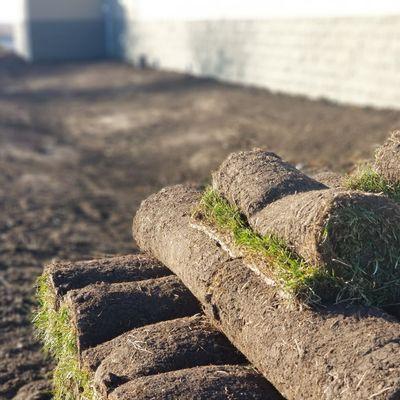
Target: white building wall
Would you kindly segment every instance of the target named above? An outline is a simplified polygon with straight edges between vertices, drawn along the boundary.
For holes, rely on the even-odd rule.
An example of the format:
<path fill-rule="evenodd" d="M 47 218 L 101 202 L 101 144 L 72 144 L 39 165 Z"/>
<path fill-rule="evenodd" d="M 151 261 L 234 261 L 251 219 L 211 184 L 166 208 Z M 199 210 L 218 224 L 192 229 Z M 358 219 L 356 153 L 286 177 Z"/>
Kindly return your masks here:
<path fill-rule="evenodd" d="M 300 7 L 301 12 L 285 6 L 285 1 L 271 2 L 224 0 L 216 1 L 172 0 L 165 2 L 158 0 L 109 0 L 107 19 L 112 21 L 111 34 L 108 38 L 109 46 L 126 59 L 136 63 L 146 63 L 151 66 L 217 78 L 225 81 L 260 86 L 276 91 L 305 95 L 316 98 L 322 97 L 342 102 L 383 107 L 400 107 L 400 3 L 393 9 L 393 3 L 364 1 L 361 9 L 354 8 L 355 16 L 345 15 L 325 2 L 309 2 L 314 8 Z M 282 6 L 274 9 L 273 4 Z M 287 0 L 287 4 L 295 4 Z"/>
<path fill-rule="evenodd" d="M 29 33 L 26 28 L 27 10 L 27 4 L 25 0 L 15 0 L 13 7 L 14 8 L 12 24 L 13 24 L 13 37 L 14 47 L 15 51 L 19 54 L 27 54 L 29 46 Z"/>

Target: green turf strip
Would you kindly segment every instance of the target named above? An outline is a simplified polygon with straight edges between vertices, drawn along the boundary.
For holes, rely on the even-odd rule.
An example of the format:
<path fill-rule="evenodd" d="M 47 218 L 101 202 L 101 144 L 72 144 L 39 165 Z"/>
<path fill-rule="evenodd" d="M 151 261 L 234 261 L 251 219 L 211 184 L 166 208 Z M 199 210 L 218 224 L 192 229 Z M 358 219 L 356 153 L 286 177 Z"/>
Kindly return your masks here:
<path fill-rule="evenodd" d="M 369 165 L 365 165 L 359 168 L 354 174 L 348 176 L 345 180 L 345 186 L 350 189 L 373 193 L 381 193 L 395 201 L 395 202 L 400 203 L 400 183 L 392 183 L 386 180 L 380 175 Z"/>
<path fill-rule="evenodd" d="M 53 372 L 53 400 L 93 400 L 95 397 L 92 387 L 90 373 L 82 369 L 80 365 L 76 337 L 67 307 L 63 303 L 56 311 L 56 301 L 54 293 L 49 283 L 49 279 L 47 274 L 43 274 L 37 281 L 37 296 L 38 306 L 33 319 L 37 334 L 43 345 L 45 352 L 55 359 L 57 365 Z"/>

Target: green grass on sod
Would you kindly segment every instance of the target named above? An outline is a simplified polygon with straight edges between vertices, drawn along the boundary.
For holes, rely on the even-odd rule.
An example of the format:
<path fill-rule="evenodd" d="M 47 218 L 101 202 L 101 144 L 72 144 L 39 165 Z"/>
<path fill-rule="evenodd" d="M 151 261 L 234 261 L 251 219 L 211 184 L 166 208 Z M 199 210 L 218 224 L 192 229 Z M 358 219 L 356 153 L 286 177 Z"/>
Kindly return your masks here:
<path fill-rule="evenodd" d="M 373 193 L 382 193 L 396 202 L 400 204 L 400 184 L 392 183 L 386 180 L 381 176 L 369 165 L 365 165 L 360 167 L 353 175 L 348 176 L 345 180 L 345 186 L 350 189 Z"/>
<path fill-rule="evenodd" d="M 48 275 L 44 274 L 37 280 L 37 296 L 38 306 L 33 321 L 36 328 L 37 335 L 43 344 L 44 351 L 56 360 L 57 365 L 53 373 L 53 400 L 92 400 L 95 398 L 92 387 L 90 374 L 80 366 L 76 337 L 69 313 L 66 305 L 61 304 L 57 311 L 55 306 L 56 302 L 55 296 L 48 279 Z"/>
<path fill-rule="evenodd" d="M 236 207 L 230 204 L 212 189 L 208 188 L 204 193 L 198 207 L 194 213 L 194 218 L 212 227 L 221 233 L 230 236 L 235 246 L 251 258 L 255 259 L 264 266 L 263 272 L 271 279 L 291 298 L 300 300 L 307 303 L 336 302 L 349 302 L 360 303 L 368 305 L 387 306 L 397 303 L 400 298 L 400 248 L 387 245 L 387 253 L 383 259 L 374 259 L 367 269 L 360 266 L 363 261 L 352 255 L 357 253 L 357 246 L 364 246 L 374 256 L 376 242 L 368 239 L 377 235 L 390 239 L 391 234 L 400 239 L 400 227 L 382 226 L 381 221 L 373 221 L 374 215 L 367 215 L 367 210 L 350 208 L 337 215 L 337 219 L 330 220 L 325 229 L 325 234 L 329 234 L 331 229 L 342 228 L 346 239 L 340 242 L 336 251 L 347 260 L 353 260 L 351 265 L 318 266 L 309 264 L 288 249 L 284 242 L 272 236 L 261 237 L 249 227 L 245 218 Z M 368 224 L 362 230 L 362 224 Z"/>

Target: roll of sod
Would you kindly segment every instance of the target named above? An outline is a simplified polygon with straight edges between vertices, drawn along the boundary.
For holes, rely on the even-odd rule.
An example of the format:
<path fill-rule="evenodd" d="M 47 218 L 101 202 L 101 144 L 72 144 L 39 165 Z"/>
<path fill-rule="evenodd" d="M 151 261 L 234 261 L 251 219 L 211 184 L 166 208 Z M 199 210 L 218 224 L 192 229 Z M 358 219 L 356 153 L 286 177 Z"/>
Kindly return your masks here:
<path fill-rule="evenodd" d="M 206 366 L 193 368 L 144 377 L 129 382 L 121 386 L 109 395 L 109 400 L 173 400 L 220 400 L 224 399 L 235 400 L 281 400 L 282 398 L 272 387 L 271 385 L 251 368 L 242 366 Z"/>
<path fill-rule="evenodd" d="M 133 227 L 133 235 L 140 248 L 149 252 L 158 259 L 163 261 L 167 267 L 177 274 L 203 305 L 208 303 L 208 291 L 213 277 L 219 265 L 223 265 L 231 259 L 230 255 L 223 251 L 211 241 L 206 239 L 203 233 L 189 227 L 192 222 L 191 215 L 201 198 L 201 192 L 190 186 L 178 186 L 166 188 L 144 200 L 134 218 Z M 188 261 L 187 266 L 180 264 L 184 260 Z"/>
<path fill-rule="evenodd" d="M 181 278 L 183 282 L 202 302 L 206 313 L 228 338 L 288 400 L 309 399 L 339 399 L 343 400 L 394 399 L 400 397 L 400 345 L 399 324 L 379 310 L 355 306 L 332 306 L 314 310 L 288 302 L 281 297 L 277 290 L 263 274 L 250 268 L 240 259 L 233 258 L 222 249 L 220 243 L 192 226 L 191 214 L 202 194 L 188 186 L 175 186 L 163 190 L 144 201 L 134 219 L 134 236 L 141 248 L 150 252 Z"/>
<path fill-rule="evenodd" d="M 96 284 L 87 286 L 83 288 L 70 291 L 65 298 L 65 303 L 70 313 L 71 319 L 76 331 L 78 347 L 80 351 L 111 339 L 131 329 L 160 321 L 193 315 L 200 310 L 197 302 L 176 276 L 169 276 L 145 281 L 107 284 Z"/>
<path fill-rule="evenodd" d="M 105 398 L 118 386 L 126 382 L 143 376 L 156 375 L 161 373 L 205 365 L 240 364 L 245 362 L 244 357 L 238 352 L 233 347 L 223 335 L 209 324 L 204 316 L 197 316 L 189 318 L 185 318 L 162 322 L 133 330 L 124 335 L 124 344 L 120 342 L 102 362 L 95 374 L 94 381 L 96 392 Z"/>
<path fill-rule="evenodd" d="M 388 182 L 394 184 L 400 184 L 400 131 L 394 131 L 391 135 L 387 141 L 379 148 L 377 150 L 375 154 L 375 168 L 380 175 Z"/>
<path fill-rule="evenodd" d="M 132 331 L 128 331 L 110 340 L 93 347 L 87 349 L 81 352 L 80 356 L 81 362 L 84 367 L 90 371 L 94 373 L 97 369 L 103 360 L 109 356 L 113 352 L 117 349 L 125 346 Z"/>
<path fill-rule="evenodd" d="M 156 260 L 148 256 L 139 254 L 137 255 L 131 255 L 85 261 L 70 262 L 66 261 L 56 261 L 46 266 L 44 274 L 48 276 L 48 281 L 54 293 L 58 300 L 70 290 L 82 288 L 90 284 L 101 282 L 113 283 L 135 281 L 156 278 L 171 275 L 170 271 Z"/>
<path fill-rule="evenodd" d="M 226 352 L 222 357 L 227 357 L 225 362 L 236 360 L 237 363 L 244 361 L 242 357 L 221 335 L 216 333 L 214 329 L 205 321 L 205 317 L 198 314 L 192 317 L 185 317 L 180 319 L 165 321 L 126 332 L 116 338 L 83 351 L 81 358 L 84 365 L 93 372 L 98 368 L 102 361 L 109 357 L 112 353 L 115 354 L 119 351 L 123 352 L 123 350 L 135 346 L 135 342 L 131 340 L 134 334 L 135 338 L 137 335 L 141 336 L 146 335 L 150 337 L 150 340 L 154 342 L 156 337 L 162 337 L 167 331 L 174 335 L 177 330 L 180 335 L 186 327 L 188 331 L 192 330 L 191 325 L 194 325 L 197 330 L 200 326 L 204 326 L 205 331 L 203 335 L 212 337 L 215 334 L 217 339 L 213 345 L 217 351 L 217 357 L 220 357 L 219 353 Z M 150 352 L 157 360 L 160 354 L 156 354 L 155 350 Z M 160 356 L 165 357 L 163 349 Z M 156 329 L 160 329 L 160 333 L 156 333 Z M 138 343 L 137 349 L 140 349 L 140 343 Z M 155 338 L 151 339 L 151 335 Z"/>
<path fill-rule="evenodd" d="M 213 187 L 224 197 L 230 202 L 238 206 L 245 216 L 249 218 L 268 204 L 287 195 L 301 192 L 326 188 L 326 186 L 309 177 L 291 165 L 285 162 L 276 154 L 259 150 L 253 150 L 244 152 L 232 153 L 222 164 L 218 170 L 213 175 Z"/>
<path fill-rule="evenodd" d="M 275 168 L 276 160 L 267 153 L 259 152 L 235 153 L 221 167 L 218 173 L 214 175 L 214 185 L 219 195 L 231 202 L 245 192 L 245 201 L 236 201 L 238 211 L 247 216 L 247 223 L 257 234 L 274 238 L 309 265 L 313 275 L 322 274 L 322 287 L 311 287 L 309 292 L 315 292 L 317 296 L 331 301 L 352 299 L 368 305 L 387 306 L 400 303 L 400 270 L 398 266 L 400 258 L 400 206 L 384 196 L 340 189 L 304 190 L 304 177 L 293 174 L 293 167 L 280 163 L 280 168 Z M 270 199 L 270 193 L 274 191 L 275 184 L 275 192 L 286 195 L 271 202 L 264 202 L 262 208 L 257 207 L 257 212 L 248 212 L 248 204 L 260 204 L 261 192 L 266 192 L 264 197 Z M 257 174 L 251 179 L 253 171 L 262 171 L 270 185 L 261 184 Z M 326 290 L 324 275 L 333 277 L 333 291 Z M 303 189 L 299 192 L 292 194 L 297 178 Z M 242 177 L 244 168 L 248 168 L 249 180 L 245 181 Z M 292 179 L 284 180 L 285 172 Z M 340 291 L 344 284 L 349 290 Z M 236 164 L 236 178 L 233 172 Z M 242 161 L 235 164 L 231 160 Z"/>
<path fill-rule="evenodd" d="M 386 285 L 389 280 L 397 277 L 400 281 L 400 272 L 396 273 L 398 261 L 400 257 L 400 209 L 398 205 L 383 196 L 336 189 L 306 192 L 288 196 L 270 204 L 248 220 L 250 226 L 258 233 L 263 236 L 272 235 L 283 240 L 294 252 L 298 254 L 307 262 L 311 264 L 321 264 L 329 266 L 334 269 L 336 276 L 342 276 L 346 280 L 352 279 L 357 269 L 362 269 L 362 273 L 369 277 L 376 277 L 374 286 Z M 388 275 L 387 281 L 379 282 L 380 272 Z M 381 270 L 376 270 L 378 261 Z M 400 290 L 397 294 L 400 301 Z"/>

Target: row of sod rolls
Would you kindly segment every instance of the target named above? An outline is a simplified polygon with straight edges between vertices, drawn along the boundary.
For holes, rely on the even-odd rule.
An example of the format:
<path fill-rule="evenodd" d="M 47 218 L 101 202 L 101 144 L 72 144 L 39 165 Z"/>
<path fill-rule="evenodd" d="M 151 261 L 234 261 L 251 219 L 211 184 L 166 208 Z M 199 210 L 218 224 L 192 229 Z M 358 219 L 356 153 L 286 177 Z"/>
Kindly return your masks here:
<path fill-rule="evenodd" d="M 45 349 L 56 361 L 53 382 L 55 400 L 138 399 L 185 399 L 189 392 L 196 398 L 223 399 L 226 393 L 233 399 L 266 399 L 277 400 L 281 398 L 271 385 L 248 365 L 241 354 L 201 315 L 198 302 L 174 275 L 154 258 L 141 255 L 135 255 L 80 262 L 55 262 L 47 266 L 38 283 L 38 294 L 39 306 L 34 321 Z"/>
<path fill-rule="evenodd" d="M 261 195 L 252 207 L 247 188 L 251 182 L 251 174 L 241 185 L 235 186 L 235 179 L 242 174 L 238 171 L 229 178 L 228 190 L 239 189 L 234 198 L 228 200 L 237 205 L 227 211 L 227 203 L 214 213 L 206 225 L 198 219 L 199 209 L 204 210 L 204 202 L 209 201 L 215 206 L 215 194 L 209 192 L 205 195 L 193 186 L 180 185 L 166 188 L 143 201 L 134 219 L 133 234 L 141 249 L 153 255 L 176 274 L 201 303 L 207 316 L 269 381 L 289 400 L 307 399 L 312 400 L 330 399 L 353 400 L 378 399 L 394 399 L 400 397 L 400 348 L 399 323 L 380 309 L 358 305 L 359 301 L 336 304 L 330 301 L 317 307 L 309 307 L 302 301 L 288 302 L 288 295 L 276 279 L 275 267 L 295 271 L 304 261 L 282 241 L 254 234 L 247 222 L 265 206 Z M 278 192 L 284 185 L 283 177 L 273 195 L 265 196 L 268 200 L 280 201 Z M 251 253 L 243 255 L 242 248 L 237 249 L 237 239 L 242 246 L 250 244 Z M 322 265 L 311 271 L 311 283 L 318 271 L 330 268 Z M 314 188 L 310 193 L 328 190 L 313 182 Z M 248 207 L 237 208 L 240 200 L 244 198 Z M 260 268 L 258 258 L 261 251 L 264 269 Z M 264 174 L 260 174 L 258 185 L 263 184 Z M 236 233 L 234 238 L 221 230 Z M 303 179 L 302 187 L 306 188 L 307 178 Z M 322 290 L 318 295 L 323 300 L 325 294 Z M 286 196 L 296 196 L 297 189 Z M 247 221 L 242 218 L 248 212 Z M 273 156 L 278 164 L 281 160 Z M 329 280 L 324 272 L 323 278 Z M 224 193 L 226 199 L 230 193 Z"/>
<path fill-rule="evenodd" d="M 233 245 L 250 258 L 255 259 L 265 275 L 292 298 L 299 298 L 303 301 L 322 303 L 354 302 L 383 307 L 393 307 L 400 302 L 400 206 L 385 196 L 340 188 L 330 189 L 291 166 L 274 154 L 258 150 L 232 154 L 213 175 L 213 186 L 206 191 L 195 214 L 198 222 L 230 238 Z"/>

